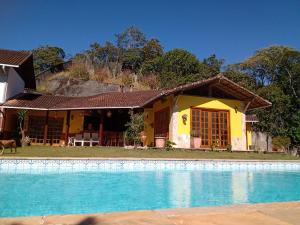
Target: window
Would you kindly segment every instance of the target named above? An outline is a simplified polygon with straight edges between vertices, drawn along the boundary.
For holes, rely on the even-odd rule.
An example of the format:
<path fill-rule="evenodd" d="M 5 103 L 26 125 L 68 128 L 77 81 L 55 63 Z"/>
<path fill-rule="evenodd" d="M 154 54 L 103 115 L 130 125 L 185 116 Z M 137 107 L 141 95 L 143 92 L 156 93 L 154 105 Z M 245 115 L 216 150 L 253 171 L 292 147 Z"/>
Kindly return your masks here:
<path fill-rule="evenodd" d="M 201 137 L 201 147 L 209 147 L 213 145 L 217 147 L 225 148 L 229 142 L 229 112 L 227 111 L 209 110 L 194 108 L 190 111 L 192 111 L 191 126 L 191 137 L 194 138 Z"/>
<path fill-rule="evenodd" d="M 41 144 L 44 143 L 44 132 L 46 119 L 45 117 L 35 116 L 30 116 L 29 119 L 28 130 L 28 134 L 30 138 L 32 143 L 37 143 Z M 53 144 L 57 144 L 60 142 L 63 129 L 63 118 L 49 118 L 48 121 L 48 129 L 46 143 Z"/>

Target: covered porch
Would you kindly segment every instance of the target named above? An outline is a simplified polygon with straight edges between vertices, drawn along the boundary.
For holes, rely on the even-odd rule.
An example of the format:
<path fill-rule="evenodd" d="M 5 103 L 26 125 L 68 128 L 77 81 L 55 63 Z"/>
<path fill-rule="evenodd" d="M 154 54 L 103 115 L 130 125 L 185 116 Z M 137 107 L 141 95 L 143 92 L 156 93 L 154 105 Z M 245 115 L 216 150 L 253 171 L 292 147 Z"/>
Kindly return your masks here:
<path fill-rule="evenodd" d="M 35 92 L 28 92 L 22 93 L 6 101 L 2 106 L 5 123 L 2 128 L 2 134 L 3 138 L 18 138 L 18 123 L 17 112 L 20 110 L 28 110 L 23 122 L 25 133 L 30 139 L 33 145 L 55 145 L 59 146 L 71 144 L 73 145 L 88 146 L 98 145 L 105 146 L 123 146 L 130 143 L 125 143 L 124 138 L 124 133 L 126 129 L 125 124 L 130 120 L 130 116 L 129 112 L 133 111 L 136 112 L 143 111 L 143 106 L 145 102 L 160 94 L 160 91 L 139 91 L 135 92 L 115 92 L 105 93 L 93 96 L 79 97 L 59 96 L 47 95 Z"/>
<path fill-rule="evenodd" d="M 65 145 L 78 146 L 93 146 L 97 145 L 102 146 L 123 146 L 131 143 L 125 143 L 124 137 L 124 133 L 126 129 L 125 125 L 130 119 L 129 109 L 100 109 L 78 110 L 68 110 L 64 111 L 58 110 L 38 110 L 28 109 L 23 122 L 23 126 L 25 131 L 25 135 L 29 137 L 32 145 L 46 145 L 61 146 Z M 17 138 L 18 134 L 18 116 L 17 114 L 19 109 L 6 109 L 5 116 L 5 122 L 3 129 L 3 133 L 6 138 Z"/>

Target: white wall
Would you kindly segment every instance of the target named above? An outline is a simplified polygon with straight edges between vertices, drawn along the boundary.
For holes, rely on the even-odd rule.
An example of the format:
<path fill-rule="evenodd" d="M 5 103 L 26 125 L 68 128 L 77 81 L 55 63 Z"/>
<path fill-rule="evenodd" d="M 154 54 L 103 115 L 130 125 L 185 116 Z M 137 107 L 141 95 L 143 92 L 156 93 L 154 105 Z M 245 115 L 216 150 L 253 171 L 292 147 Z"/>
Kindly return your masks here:
<path fill-rule="evenodd" d="M 12 68 L 11 67 L 8 73 L 8 78 L 7 83 L 8 83 L 7 87 L 6 96 L 6 100 L 18 94 L 23 92 L 24 90 L 25 84 L 23 80 L 16 71 Z"/>
<path fill-rule="evenodd" d="M 0 103 L 1 103 L 5 102 L 6 98 L 5 100 L 7 85 L 7 81 L 8 77 L 7 75 L 8 69 L 4 70 L 1 66 L 0 69 Z"/>
<path fill-rule="evenodd" d="M 25 84 L 23 80 L 15 70 L 14 68 L 7 68 L 6 66 L 5 71 L 1 68 L 0 69 L 0 103 L 3 103 L 8 99 L 24 91 Z"/>

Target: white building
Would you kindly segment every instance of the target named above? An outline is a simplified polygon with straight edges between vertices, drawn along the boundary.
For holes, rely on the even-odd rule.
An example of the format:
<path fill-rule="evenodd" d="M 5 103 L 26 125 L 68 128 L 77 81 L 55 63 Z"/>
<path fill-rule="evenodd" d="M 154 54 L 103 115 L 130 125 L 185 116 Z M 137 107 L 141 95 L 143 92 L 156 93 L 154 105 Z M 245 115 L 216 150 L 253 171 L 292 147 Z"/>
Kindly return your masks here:
<path fill-rule="evenodd" d="M 33 57 L 31 52 L 25 51 L 17 51 L 2 49 L 0 49 L 0 105 L 9 99 L 19 94 L 24 92 L 24 89 L 31 89 L 35 90 L 36 88 L 35 78 L 33 66 Z M 3 125 L 3 118 L 5 115 L 4 109 L 0 108 L 1 111 L 0 116 L 0 131 L 2 131 Z"/>

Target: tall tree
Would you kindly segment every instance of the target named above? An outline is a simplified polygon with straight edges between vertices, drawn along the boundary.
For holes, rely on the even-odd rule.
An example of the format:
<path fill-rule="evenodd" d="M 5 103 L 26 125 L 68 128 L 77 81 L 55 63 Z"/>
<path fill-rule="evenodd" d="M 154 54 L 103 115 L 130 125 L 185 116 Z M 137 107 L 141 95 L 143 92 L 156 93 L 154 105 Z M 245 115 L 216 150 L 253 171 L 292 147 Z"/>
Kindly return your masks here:
<path fill-rule="evenodd" d="M 254 91 L 257 89 L 256 80 L 250 75 L 240 70 L 238 66 L 236 65 L 229 65 L 224 71 L 223 73 L 225 77 L 226 77 L 240 85 L 252 91 Z"/>
<path fill-rule="evenodd" d="M 146 38 L 145 34 L 137 27 L 135 26 L 129 26 L 125 31 L 115 35 L 117 39 L 117 46 L 121 49 L 140 48 L 144 46 L 147 41 Z"/>
<path fill-rule="evenodd" d="M 125 51 L 122 56 L 122 70 L 130 70 L 133 72 L 137 73 L 141 66 L 143 62 L 143 54 L 142 49 L 138 48 L 132 48 Z"/>
<path fill-rule="evenodd" d="M 240 64 L 242 71 L 246 72 L 255 78 L 260 87 L 256 92 L 260 93 L 270 99 L 273 104 L 271 108 L 263 111 L 257 110 L 257 113 L 261 122 L 258 126 L 264 125 L 264 130 L 274 135 L 286 136 L 291 138 L 293 145 L 300 145 L 300 98 L 300 52 L 292 48 L 281 46 L 271 46 L 271 47 L 259 50 L 252 56 Z"/>
<path fill-rule="evenodd" d="M 42 46 L 34 49 L 32 50 L 34 62 L 34 66 L 35 74 L 39 74 L 39 73 L 59 64 L 63 63 L 65 58 L 65 53 L 63 49 L 59 47 L 46 45 L 47 46 Z"/>
<path fill-rule="evenodd" d="M 147 61 L 152 60 L 163 55 L 163 48 L 160 43 L 159 40 L 155 39 L 150 39 L 144 46 L 142 50 L 143 50 L 144 60 Z"/>
<path fill-rule="evenodd" d="M 299 74 L 300 66 L 300 52 L 295 49 L 284 46 L 271 46 L 271 47 L 259 50 L 254 55 L 243 62 L 241 64 L 242 69 L 248 72 L 263 85 L 270 83 L 275 83 L 283 88 L 296 98 L 300 98 L 300 78 Z"/>
<path fill-rule="evenodd" d="M 181 49 L 173 49 L 162 56 L 153 61 L 153 64 L 148 67 L 152 70 L 151 72 L 159 75 L 160 80 L 162 88 L 170 88 L 174 87 L 178 85 L 187 83 L 202 79 L 207 78 L 208 74 L 208 70 L 207 66 L 202 63 L 198 60 L 196 56 L 185 50 Z"/>
<path fill-rule="evenodd" d="M 204 64 L 208 66 L 209 69 L 212 76 L 214 76 L 221 72 L 221 68 L 225 61 L 224 59 L 218 59 L 216 55 L 214 54 L 213 54 L 207 58 L 206 57 L 203 61 Z"/>

